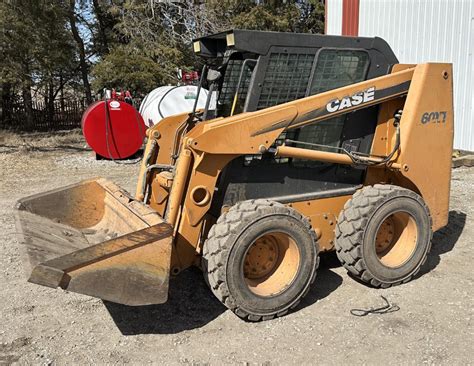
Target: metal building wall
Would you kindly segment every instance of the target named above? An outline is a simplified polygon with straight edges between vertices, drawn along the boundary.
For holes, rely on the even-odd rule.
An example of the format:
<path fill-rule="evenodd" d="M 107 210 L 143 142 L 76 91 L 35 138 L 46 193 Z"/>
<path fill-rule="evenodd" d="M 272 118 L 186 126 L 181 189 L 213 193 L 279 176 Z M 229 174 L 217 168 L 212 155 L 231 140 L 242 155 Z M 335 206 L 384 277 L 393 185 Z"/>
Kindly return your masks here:
<path fill-rule="evenodd" d="M 343 0 L 326 0 L 326 20 L 325 24 L 326 28 L 326 34 L 335 35 L 340 35 L 342 30 L 342 16 Z"/>
<path fill-rule="evenodd" d="M 360 0 L 359 17 L 359 36 L 378 36 L 383 38 L 390 44 L 401 63 L 444 62 L 453 62 L 454 76 L 455 138 L 454 143 L 455 148 L 474 151 L 474 0 Z M 335 15 L 333 10 L 332 18 L 328 16 L 328 34 L 341 34 L 342 27 L 340 27 L 342 16 L 342 11 Z M 328 0 L 326 4 L 331 14 L 331 6 L 338 10 L 340 0 Z M 329 24 L 334 21 L 334 25 Z"/>

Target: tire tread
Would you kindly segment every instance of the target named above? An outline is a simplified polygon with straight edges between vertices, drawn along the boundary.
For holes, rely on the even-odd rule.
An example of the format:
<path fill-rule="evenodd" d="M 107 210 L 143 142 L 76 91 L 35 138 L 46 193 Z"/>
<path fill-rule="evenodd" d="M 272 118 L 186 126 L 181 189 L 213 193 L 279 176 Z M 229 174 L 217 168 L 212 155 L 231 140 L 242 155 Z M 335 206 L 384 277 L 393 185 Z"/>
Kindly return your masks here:
<path fill-rule="evenodd" d="M 430 240 L 428 245 L 427 256 L 431 248 L 431 241 L 433 233 L 431 229 L 432 221 L 428 208 L 421 197 L 414 192 L 408 189 L 392 185 L 376 184 L 372 186 L 367 186 L 356 192 L 350 200 L 346 202 L 343 209 L 340 213 L 336 227 L 336 240 L 335 245 L 337 257 L 346 270 L 353 276 L 374 287 L 382 288 L 386 288 L 410 281 L 418 272 L 423 264 L 426 260 L 426 256 L 425 257 L 414 271 L 405 279 L 391 283 L 385 283 L 380 281 L 370 272 L 365 263 L 362 252 L 363 237 L 365 229 L 372 214 L 379 206 L 383 202 L 389 197 L 399 197 L 403 196 L 412 198 L 422 205 L 428 214 L 430 226 Z"/>
<path fill-rule="evenodd" d="M 267 320 L 285 315 L 289 309 L 294 309 L 308 292 L 310 285 L 315 281 L 319 260 L 316 235 L 309 221 L 295 210 L 277 202 L 263 199 L 257 199 L 240 202 L 233 206 L 225 213 L 219 217 L 215 225 L 213 225 L 209 232 L 208 237 L 203 246 L 203 270 L 206 282 L 215 296 L 228 308 L 241 318 L 250 321 L 256 321 Z M 303 223 L 310 233 L 316 246 L 316 263 L 310 280 L 308 286 L 292 304 L 289 308 L 273 314 L 254 314 L 239 307 L 232 295 L 230 294 L 226 279 L 226 259 L 232 246 L 232 237 L 236 237 L 244 228 L 263 212 L 267 212 L 272 209 L 280 214 L 291 216 L 299 220 Z"/>

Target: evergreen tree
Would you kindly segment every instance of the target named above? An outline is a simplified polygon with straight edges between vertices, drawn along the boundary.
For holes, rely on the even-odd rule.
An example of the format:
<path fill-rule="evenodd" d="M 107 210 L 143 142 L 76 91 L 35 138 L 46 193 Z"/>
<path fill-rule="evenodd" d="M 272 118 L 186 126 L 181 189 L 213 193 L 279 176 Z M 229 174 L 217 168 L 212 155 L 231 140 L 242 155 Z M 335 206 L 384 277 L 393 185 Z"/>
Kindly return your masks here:
<path fill-rule="evenodd" d="M 191 45 L 192 38 L 233 28 L 297 32 L 322 33 L 324 26 L 324 4 L 322 0 L 217 0 L 199 1 L 117 0 L 5 0 L 0 3 L 0 54 L 2 61 L 0 85 L 2 121 L 8 120 L 9 108 L 14 100 L 23 102 L 27 120 L 32 124 L 34 99 L 44 101 L 51 112 L 55 100 L 60 96 L 74 93 L 91 102 L 94 94 L 104 88 L 127 88 L 142 96 L 159 85 L 176 83 L 176 68 L 200 69 L 200 60 L 195 58 Z"/>

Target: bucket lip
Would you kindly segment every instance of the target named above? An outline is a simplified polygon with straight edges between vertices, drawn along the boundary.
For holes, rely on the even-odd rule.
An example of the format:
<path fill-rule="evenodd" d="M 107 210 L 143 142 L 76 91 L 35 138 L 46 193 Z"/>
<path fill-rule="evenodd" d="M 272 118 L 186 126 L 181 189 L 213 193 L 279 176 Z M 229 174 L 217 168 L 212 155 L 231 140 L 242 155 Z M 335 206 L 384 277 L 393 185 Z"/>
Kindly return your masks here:
<path fill-rule="evenodd" d="M 100 177 L 93 178 L 84 180 L 64 186 L 53 189 L 46 191 L 39 192 L 19 199 L 14 203 L 14 209 L 19 210 L 23 210 L 23 211 L 27 210 L 26 204 L 30 201 L 41 197 L 47 195 L 62 191 L 68 189 L 85 184 L 89 183 L 96 182 L 100 185 L 105 188 L 103 183 L 108 182 L 108 180 Z"/>
<path fill-rule="evenodd" d="M 132 306 L 159 304 L 167 301 L 172 247 L 172 226 L 163 222 L 130 233 L 64 254 L 36 264 L 32 267 L 28 282 L 53 288 L 58 288 L 100 298 L 106 300 Z M 124 262 L 117 262 L 112 259 L 122 257 L 129 258 Z M 154 259 L 150 261 L 150 253 L 155 255 Z M 149 250 L 150 246 L 155 249 Z"/>
<path fill-rule="evenodd" d="M 172 228 L 154 209 L 140 201 L 135 199 L 125 190 L 110 180 L 103 178 L 93 178 L 74 183 L 19 199 L 15 204 L 15 208 L 13 214 L 15 220 L 16 236 L 20 249 L 20 258 L 22 262 L 26 277 L 29 278 L 34 268 L 44 261 L 35 259 L 36 256 L 31 254 L 30 250 L 36 251 L 38 249 L 31 242 L 31 233 L 27 230 L 30 222 L 37 222 L 41 225 L 42 221 L 38 218 L 43 216 L 35 211 L 35 200 L 48 200 L 48 196 L 63 192 L 67 196 L 68 190 L 75 189 L 78 187 L 85 186 L 85 195 L 90 188 L 89 184 L 93 184 L 94 189 L 99 188 L 104 191 L 116 200 L 117 209 L 121 206 L 133 215 L 143 222 L 143 227 L 148 228 L 160 225 L 166 224 L 169 232 L 170 237 L 172 237 Z M 64 223 L 53 220 L 55 226 L 59 230 L 64 230 L 68 231 L 72 229 L 78 234 L 85 235 L 84 231 Z M 126 233 L 116 238 L 129 234 Z M 51 218 L 47 217 L 45 219 L 52 220 Z M 33 227 L 33 232 L 37 229 Z M 37 216 L 39 221 L 35 220 Z"/>
<path fill-rule="evenodd" d="M 64 273 L 69 272 L 94 263 L 135 249 L 162 240 L 172 238 L 172 227 L 168 224 L 164 222 L 151 226 L 111 239 L 98 243 L 46 261 L 38 264 L 45 268 L 53 268 Z M 126 242 L 128 237 L 142 234 L 143 233 L 148 234 L 149 237 L 138 243 L 131 245 L 110 245 L 122 241 Z M 96 249 L 101 247 L 101 251 Z M 58 282 L 55 286 L 59 286 Z"/>

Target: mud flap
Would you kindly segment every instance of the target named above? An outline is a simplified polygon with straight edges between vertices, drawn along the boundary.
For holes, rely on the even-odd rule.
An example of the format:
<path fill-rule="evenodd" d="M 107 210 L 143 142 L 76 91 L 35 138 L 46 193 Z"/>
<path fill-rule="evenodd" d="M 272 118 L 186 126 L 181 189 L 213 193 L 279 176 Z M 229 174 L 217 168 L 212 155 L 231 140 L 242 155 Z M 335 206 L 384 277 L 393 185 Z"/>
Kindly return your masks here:
<path fill-rule="evenodd" d="M 26 198 L 19 201 L 17 205 L 17 225 L 23 254 L 23 260 L 30 282 L 54 288 L 58 287 L 75 292 L 97 297 L 105 300 L 128 305 L 143 305 L 163 303 L 167 301 L 172 242 L 172 228 L 150 207 L 132 199 L 127 192 L 105 179 L 99 179 L 84 182 Z"/>

